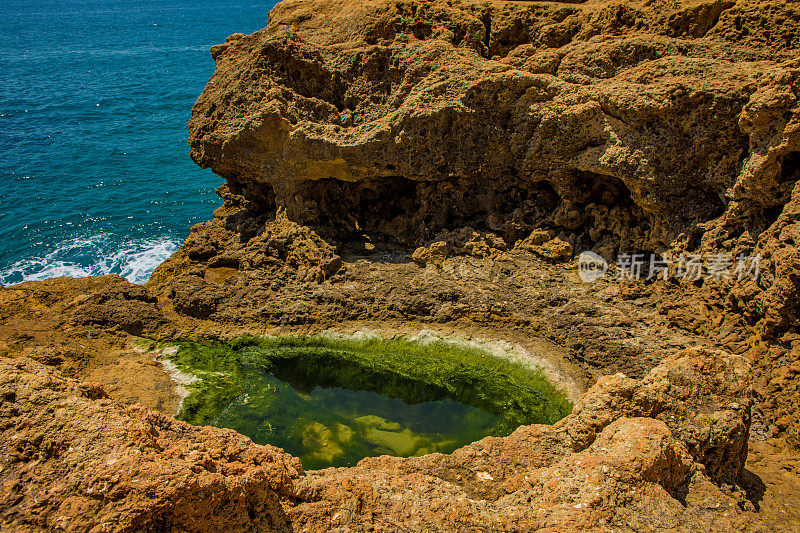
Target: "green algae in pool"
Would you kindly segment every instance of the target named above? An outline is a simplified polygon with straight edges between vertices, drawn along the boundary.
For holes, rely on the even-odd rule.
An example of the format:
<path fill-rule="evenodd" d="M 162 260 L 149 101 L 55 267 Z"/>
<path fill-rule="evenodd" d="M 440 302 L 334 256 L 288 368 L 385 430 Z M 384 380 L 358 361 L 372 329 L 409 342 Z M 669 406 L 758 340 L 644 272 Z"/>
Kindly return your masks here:
<path fill-rule="evenodd" d="M 206 424 L 234 429 L 260 444 L 273 444 L 300 458 L 305 469 L 355 465 L 361 458 L 385 454 L 405 457 L 437 452 L 447 453 L 489 435 L 504 436 L 523 424 L 553 423 L 569 413 L 572 405 L 536 370 L 501 358 L 493 357 L 480 350 L 445 341 L 420 343 L 404 337 L 389 339 L 318 336 L 257 338 L 243 337 L 224 344 L 181 343 L 171 359 L 181 370 L 199 377 L 184 402 L 178 417 L 194 424 Z"/>
<path fill-rule="evenodd" d="M 410 404 L 398 398 L 391 398 L 374 392 L 333 387 L 315 387 L 307 392 L 266 373 L 255 371 L 245 374 L 246 383 L 242 391 L 213 421 L 214 425 L 230 428 L 250 437 L 254 442 L 278 446 L 299 457 L 304 467 L 311 469 L 332 466 L 352 465 L 364 457 L 385 454 L 400 456 L 420 455 L 439 451 L 448 452 L 463 444 L 477 440 L 489 434 L 497 422 L 497 416 L 449 399 Z"/>

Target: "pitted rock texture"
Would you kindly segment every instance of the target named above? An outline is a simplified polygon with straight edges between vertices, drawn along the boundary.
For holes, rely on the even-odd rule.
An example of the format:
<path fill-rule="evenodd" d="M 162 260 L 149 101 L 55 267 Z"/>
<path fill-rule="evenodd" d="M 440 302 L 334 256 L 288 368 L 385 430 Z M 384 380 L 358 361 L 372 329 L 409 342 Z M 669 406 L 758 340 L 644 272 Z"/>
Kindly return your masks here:
<path fill-rule="evenodd" d="M 731 212 L 746 210 L 750 219 L 739 221 L 740 231 L 762 232 L 789 198 L 798 168 L 798 37 L 800 10 L 795 3 L 721 0 L 633 2 L 619 3 L 591 0 L 575 5 L 534 2 L 429 1 L 317 2 L 284 0 L 271 12 L 268 27 L 250 36 L 235 35 L 212 50 L 218 69 L 194 107 L 190 128 L 193 159 L 226 178 L 232 190 L 268 209 L 284 205 L 291 220 L 325 229 L 325 236 L 343 237 L 365 232 L 411 244 L 434 238 L 439 231 L 471 226 L 480 231 L 494 231 L 513 244 L 541 225 L 560 232 L 574 246 L 596 249 L 610 255 L 622 249 L 664 250 L 687 230 Z"/>
<path fill-rule="evenodd" d="M 497 236 L 468 230 L 444 234 L 442 240 L 412 252 L 377 251 L 372 255 L 361 240 L 362 255 L 348 257 L 326 272 L 324 266 L 340 256 L 305 255 L 306 261 L 300 263 L 285 261 L 273 246 L 265 246 L 259 237 L 242 242 L 231 223 L 249 212 L 246 207 L 224 206 L 216 211 L 214 220 L 195 226 L 183 247 L 155 271 L 146 287 L 159 297 L 162 308 L 171 321 L 167 334 L 180 337 L 202 334 L 217 335 L 223 328 L 241 332 L 269 332 L 269 328 L 295 328 L 310 332 L 328 329 L 398 326 L 421 329 L 453 326 L 455 334 L 476 327 L 482 330 L 474 335 L 499 339 L 515 337 L 544 337 L 568 349 L 570 360 L 581 368 L 578 382 L 591 382 L 604 374 L 620 372 L 639 379 L 657 364 L 661 356 L 695 345 L 719 346 L 714 337 L 673 328 L 671 318 L 638 295 L 629 296 L 613 279 L 587 285 L 581 282 L 574 269 L 540 260 L 541 242 L 551 237 L 546 232 L 542 239 L 526 239 L 512 250 L 503 250 L 505 242 Z M 318 250 L 319 234 L 282 217 L 264 222 L 261 235 L 301 235 L 299 250 Z M 740 354 L 748 350 L 744 334 L 729 338 L 726 350 Z M 202 259 L 197 251 L 209 249 L 208 242 L 218 251 Z M 233 195 L 223 187 L 222 195 L 230 199 Z M 235 201 L 250 206 L 241 196 Z"/>
<path fill-rule="evenodd" d="M 230 430 L 193 427 L 138 405 L 127 407 L 109 400 L 101 387 L 66 379 L 52 368 L 24 359 L 1 359 L 0 364 L 0 441 L 1 459 L 0 529 L 11 531 L 155 531 L 286 530 L 286 518 L 279 500 L 291 494 L 291 479 L 301 472 L 299 461 L 270 446 L 254 446 L 250 440 Z"/>
<path fill-rule="evenodd" d="M 751 382 L 751 368 L 742 359 L 726 357 L 724 352 L 694 351 L 690 350 L 669 357 L 640 381 L 630 379 L 621 374 L 601 378 L 593 388 L 594 394 L 587 395 L 578 402 L 566 426 L 576 450 L 582 450 L 593 443 L 597 435 L 609 422 L 621 416 L 645 416 L 662 420 L 672 429 L 678 439 L 684 442 L 696 460 L 704 465 L 708 476 L 716 482 L 734 484 L 742 470 L 747 456 L 747 436 L 750 425 L 750 401 L 729 401 Z"/>
<path fill-rule="evenodd" d="M 0 356 L 23 356 L 60 368 L 66 375 L 74 376 L 100 364 L 109 364 L 96 354 L 125 348 L 129 335 L 154 335 L 168 325 L 156 297 L 144 287 L 135 285 L 116 275 L 75 279 L 61 278 L 22 283 L 9 288 L 0 287 Z"/>
<path fill-rule="evenodd" d="M 192 427 L 136 405 L 124 406 L 109 400 L 101 386 L 69 380 L 52 368 L 27 359 L 0 359 L 0 526 L 13 531 L 345 531 L 457 531 L 479 528 L 497 531 L 560 531 L 669 529 L 674 530 L 753 531 L 766 530 L 739 488 L 713 482 L 714 474 L 725 464 L 726 479 L 738 480 L 742 466 L 740 462 L 725 463 L 722 458 L 737 458 L 746 445 L 749 420 L 746 407 L 750 402 L 749 366 L 742 357 L 704 350 L 691 350 L 663 362 L 642 383 L 610 380 L 587 391 L 578 411 L 555 426 L 524 426 L 507 438 L 489 437 L 448 455 L 435 454 L 406 460 L 386 456 L 362 460 L 357 467 L 304 472 L 298 460 L 270 446 L 258 446 L 230 430 Z M 650 397 L 650 402 L 630 400 L 626 391 L 640 398 Z M 721 369 L 726 379 L 725 387 L 718 387 Z"/>
<path fill-rule="evenodd" d="M 267 27 L 251 35 L 236 34 L 211 50 L 218 68 L 195 105 L 189 128 L 193 159 L 226 179 L 225 204 L 155 276 L 149 288 L 181 316 L 226 323 L 323 324 L 339 320 L 502 321 L 568 345 L 572 359 L 592 376 L 619 370 L 640 377 L 656 363 L 651 350 L 677 351 L 701 337 L 706 345 L 749 355 L 757 378 L 759 436 L 785 436 L 800 447 L 798 364 L 800 360 L 800 70 L 800 3 L 775 0 L 657 0 L 622 2 L 591 0 L 576 3 L 463 0 L 374 0 L 369 2 L 284 0 L 271 12 Z M 560 269 L 530 268 L 526 255 L 557 263 L 590 249 L 613 261 L 621 252 L 761 255 L 760 277 L 701 284 L 675 281 L 580 289 Z M 263 266 L 261 234 L 275 231 L 277 210 L 289 221 L 311 230 L 315 249 L 333 248 L 298 266 L 271 252 L 270 266 Z M 292 281 L 270 274 L 288 268 Z M 193 262 L 186 257 L 217 247 Z"/>
<path fill-rule="evenodd" d="M 790 527 L 798 521 L 785 513 L 785 490 L 767 486 L 743 468 L 749 432 L 757 441 L 777 436 L 800 446 L 800 118 L 800 3 L 775 0 L 684 0 L 536 2 L 473 0 L 284 0 L 272 11 L 267 28 L 250 36 L 237 34 L 211 50 L 218 69 L 193 109 L 190 136 L 193 159 L 226 179 L 213 220 L 194 227 L 187 241 L 142 288 L 115 277 L 49 280 L 0 289 L 0 354 L 24 358 L 0 361 L 0 518 L 3 530 L 317 530 L 757 531 Z M 578 401 L 574 413 L 556 426 L 526 426 L 505 439 L 487 438 L 447 456 L 365 459 L 356 468 L 306 472 L 288 455 L 225 431 L 193 428 L 131 403 L 173 413 L 177 399 L 172 391 L 152 392 L 170 382 L 162 368 L 130 347 L 130 335 L 167 338 L 217 337 L 277 328 L 338 328 L 346 324 L 443 325 L 458 331 L 492 331 L 492 338 L 544 336 L 562 345 L 593 387 Z M 624 251 L 762 254 L 761 275 L 757 281 L 618 283 L 610 276 L 591 285 L 579 282 L 570 255 L 590 249 L 610 259 Z M 761 472 L 779 470 L 785 455 L 760 452 Z M 104 387 L 65 379 L 53 366 L 70 375 L 103 381 Z M 741 355 L 705 349 L 680 351 L 701 344 Z M 769 516 L 751 512 L 766 503 Z M 751 415 L 751 378 L 756 402 Z"/>

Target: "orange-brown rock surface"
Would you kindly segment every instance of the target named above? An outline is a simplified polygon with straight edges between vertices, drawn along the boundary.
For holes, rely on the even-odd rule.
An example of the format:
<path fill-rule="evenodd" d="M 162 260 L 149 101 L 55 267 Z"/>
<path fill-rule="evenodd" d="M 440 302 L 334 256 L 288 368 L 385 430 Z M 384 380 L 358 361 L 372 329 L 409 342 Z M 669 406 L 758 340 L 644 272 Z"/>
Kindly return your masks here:
<path fill-rule="evenodd" d="M 219 191 L 224 203 L 141 288 L 114 276 L 76 280 L 58 279 L 0 288 L 0 357 L 0 378 L 0 510 L 4 530 L 297 530 L 792 531 L 800 521 L 800 414 L 800 61 L 800 3 L 775 0 L 676 0 L 540 2 L 489 0 L 284 0 L 272 11 L 266 28 L 249 36 L 237 34 L 211 50 L 218 68 L 194 108 L 189 128 L 192 157 L 227 180 Z M 540 337 L 559 345 L 560 371 L 588 388 L 570 416 L 555 426 L 526 426 L 505 439 L 487 438 L 447 456 L 366 459 L 354 468 L 305 473 L 291 457 L 223 430 L 193 428 L 147 408 L 172 415 L 179 401 L 166 372 L 146 353 L 134 349 L 131 338 L 220 338 L 245 333 L 357 329 L 366 326 L 398 333 L 429 328 L 526 344 Z M 589 249 L 612 261 L 621 252 L 761 254 L 760 276 L 705 281 L 667 280 L 620 282 L 610 274 L 594 283 L 581 282 L 572 256 Z M 83 386 L 62 375 L 103 383 Z"/>
<path fill-rule="evenodd" d="M 364 459 L 358 466 L 305 473 L 297 460 L 273 447 L 256 445 L 231 430 L 193 427 L 137 405 L 125 406 L 109 399 L 100 385 L 67 379 L 53 368 L 24 358 L 0 360 L 0 525 L 14 531 L 219 531 L 354 531 L 458 531 L 479 528 L 500 531 L 538 530 L 691 529 L 702 527 L 719 532 L 764 529 L 744 493 L 732 484 L 742 472 L 749 427 L 750 367 L 742 357 L 702 350 L 690 350 L 667 359 L 641 382 L 613 375 L 585 393 L 573 414 L 555 426 L 525 426 L 506 438 L 489 437 L 446 456 L 438 454 L 406 459 L 384 457 Z"/>
<path fill-rule="evenodd" d="M 577 4 L 491 1 L 375 1 L 367 2 L 286 0 L 271 12 L 268 27 L 250 36 L 235 35 L 212 50 L 218 69 L 194 107 L 190 128 L 193 159 L 226 178 L 231 189 L 266 211 L 282 205 L 292 220 L 324 229 L 326 236 L 341 237 L 364 232 L 413 244 L 462 225 L 495 232 L 512 243 L 544 224 L 562 233 L 572 244 L 613 253 L 621 249 L 665 249 L 688 230 L 724 215 L 737 233 L 730 238 L 763 231 L 789 199 L 800 163 L 797 114 L 798 68 L 796 53 L 800 16 L 794 3 L 714 0 L 625 2 L 591 0 Z"/>
<path fill-rule="evenodd" d="M 290 495 L 291 479 L 300 469 L 299 461 L 271 447 L 254 446 L 250 440 L 229 430 L 193 427 L 138 405 L 126 407 L 110 400 L 100 386 L 68 380 L 53 369 L 26 359 L 0 361 L 0 429 L 1 468 L 0 521 L 4 530 L 25 531 L 117 531 L 218 530 L 225 527 L 241 531 L 268 530 L 286 525 L 278 497 Z"/>
<path fill-rule="evenodd" d="M 571 358 L 593 378 L 617 369 L 639 378 L 657 362 L 653 351 L 673 351 L 699 342 L 751 357 L 757 376 L 759 434 L 787 436 L 800 446 L 800 421 L 793 406 L 800 400 L 795 368 L 800 360 L 800 210 L 800 64 L 797 59 L 800 8 L 797 3 L 777 1 L 692 0 L 549 2 L 378 0 L 368 2 L 284 0 L 271 12 L 268 27 L 249 36 L 237 34 L 212 50 L 218 69 L 196 103 L 189 127 L 193 159 L 227 179 L 220 192 L 226 203 L 211 222 L 195 227 L 186 245 L 155 274 L 148 287 L 181 316 L 229 324 L 322 325 L 344 322 L 407 320 L 441 323 L 463 322 L 523 328 L 568 346 Z M 724 254 L 762 257 L 759 279 L 724 279 L 709 283 L 678 281 L 583 287 L 572 275 L 536 262 L 565 262 L 582 250 L 592 250 L 613 261 L 620 252 Z M 275 234 L 296 247 L 291 255 L 274 245 Z"/>

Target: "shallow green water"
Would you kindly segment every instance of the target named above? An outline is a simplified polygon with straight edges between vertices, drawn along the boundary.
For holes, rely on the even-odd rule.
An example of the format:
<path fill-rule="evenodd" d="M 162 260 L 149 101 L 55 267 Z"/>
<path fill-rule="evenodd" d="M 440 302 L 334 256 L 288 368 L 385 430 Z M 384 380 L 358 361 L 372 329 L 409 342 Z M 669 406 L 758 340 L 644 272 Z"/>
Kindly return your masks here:
<path fill-rule="evenodd" d="M 357 340 L 353 339 L 311 336 L 307 337 L 241 338 L 225 344 L 182 343 L 177 353 L 169 357 L 179 368 L 200 378 L 185 399 L 179 417 L 190 422 L 234 429 L 259 443 L 276 445 L 299 457 L 306 469 L 353 465 L 364 457 L 382 455 L 411 456 L 437 452 L 447 453 L 489 435 L 505 436 L 521 425 L 536 423 L 552 423 L 569 413 L 572 405 L 545 380 L 540 371 L 477 350 L 444 342 L 419 343 L 406 338 Z"/>
<path fill-rule="evenodd" d="M 270 373 L 251 371 L 246 373 L 242 393 L 233 400 L 213 420 L 213 425 L 234 429 L 261 444 L 273 444 L 299 457 L 305 468 L 313 469 L 331 466 L 349 466 L 368 456 L 383 455 L 410 456 L 436 452 L 449 453 L 462 445 L 483 438 L 495 427 L 500 417 L 449 399 L 412 404 L 369 391 L 316 386 L 309 391 L 280 380 Z"/>

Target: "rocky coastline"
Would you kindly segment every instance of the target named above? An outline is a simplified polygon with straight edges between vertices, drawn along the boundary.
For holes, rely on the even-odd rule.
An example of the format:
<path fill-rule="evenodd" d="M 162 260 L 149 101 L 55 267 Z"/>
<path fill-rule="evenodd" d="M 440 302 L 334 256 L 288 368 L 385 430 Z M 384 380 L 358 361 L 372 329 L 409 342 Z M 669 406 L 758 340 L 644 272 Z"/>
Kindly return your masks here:
<path fill-rule="evenodd" d="M 193 109 L 189 129 L 192 158 L 227 181 L 218 191 L 223 203 L 141 287 L 116 276 L 31 282 L 0 288 L 0 527 L 12 531 L 580 531 L 796 531 L 800 513 L 800 222 L 800 4 L 775 0 L 523 1 L 455 0 L 284 0 L 271 11 L 266 28 L 251 35 L 236 34 L 211 50 L 217 69 Z M 446 336 L 510 342 L 546 360 L 550 374 L 576 402 L 572 413 L 554 425 L 523 426 L 506 438 L 489 437 L 446 455 L 366 458 L 355 467 L 305 471 L 297 458 L 226 429 L 190 426 L 173 418 L 182 397 L 165 368 L 137 341 L 224 340 L 243 335 L 358 331 L 367 328 L 389 336 L 431 330 Z M 624 278 L 620 256 L 759 257 L 758 276 Z M 605 277 L 588 284 L 580 276 L 578 255 L 589 250 L 613 263 Z"/>

